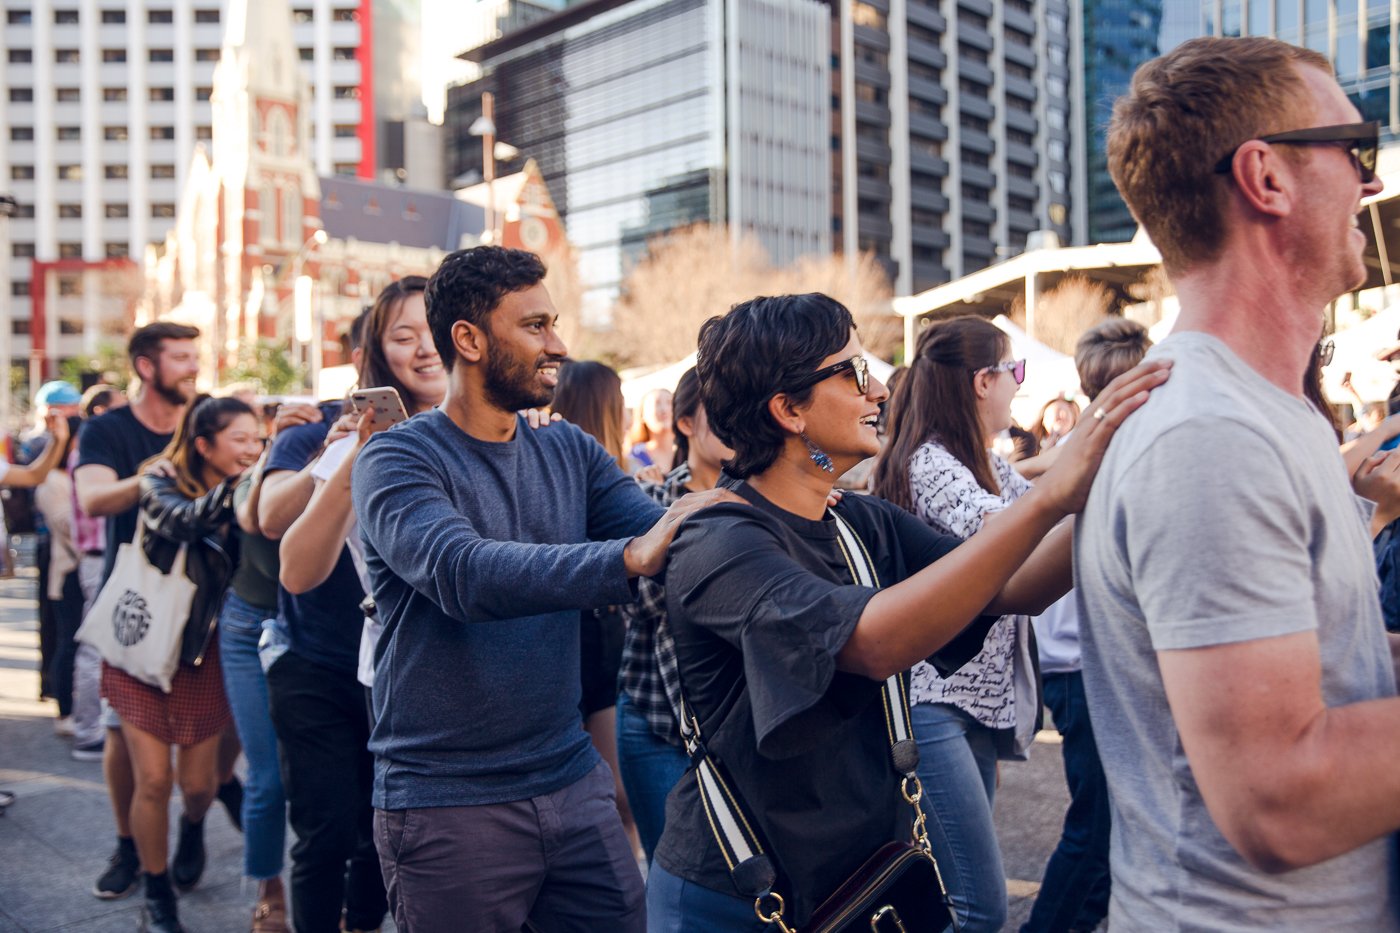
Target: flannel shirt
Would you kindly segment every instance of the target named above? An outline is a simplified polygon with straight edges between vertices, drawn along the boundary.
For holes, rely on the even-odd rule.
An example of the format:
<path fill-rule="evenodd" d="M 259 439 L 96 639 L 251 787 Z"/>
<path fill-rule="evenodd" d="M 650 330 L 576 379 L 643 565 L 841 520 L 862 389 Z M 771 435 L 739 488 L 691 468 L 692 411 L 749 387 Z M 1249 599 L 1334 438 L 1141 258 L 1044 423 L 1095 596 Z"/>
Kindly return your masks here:
<path fill-rule="evenodd" d="M 626 625 L 618 683 L 632 703 L 646 718 L 651 729 L 656 736 L 675 746 L 682 745 L 678 724 L 680 685 L 673 640 L 666 625 L 665 588 L 650 578 L 639 578 L 637 601 L 620 606 Z M 685 494 L 691 477 L 688 464 L 682 463 L 670 472 L 662 484 L 643 484 L 643 490 L 661 505 L 668 506 Z"/>

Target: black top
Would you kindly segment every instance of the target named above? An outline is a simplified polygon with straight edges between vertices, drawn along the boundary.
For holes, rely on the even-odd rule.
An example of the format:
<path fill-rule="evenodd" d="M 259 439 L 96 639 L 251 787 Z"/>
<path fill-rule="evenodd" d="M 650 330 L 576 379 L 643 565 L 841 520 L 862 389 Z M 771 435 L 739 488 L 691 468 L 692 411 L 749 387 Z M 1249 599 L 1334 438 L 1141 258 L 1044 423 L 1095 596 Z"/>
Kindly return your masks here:
<path fill-rule="evenodd" d="M 774 889 L 786 900 L 790 924 L 804 924 L 814 908 L 885 842 L 909 839 L 913 809 L 902 799 L 891 756 L 878 681 L 836 670 L 835 660 L 875 590 L 853 584 L 832 520 L 810 521 L 781 510 L 743 483 L 734 490 L 753 505 L 720 504 L 694 514 L 682 525 L 668 555 L 667 606 L 687 702 L 698 717 L 710 753 L 733 784 L 779 874 Z M 882 586 L 899 582 L 951 551 L 960 540 L 939 534 L 899 507 L 869 496 L 847 496 L 836 509 L 866 544 Z M 738 895 L 706 818 L 691 770 L 668 797 L 665 829 L 655 856 L 668 872 L 714 890 Z M 951 646 L 963 660 L 974 655 L 992 617 L 983 617 Z"/>
<path fill-rule="evenodd" d="M 240 529 L 235 521 L 233 526 L 239 540 L 240 557 L 229 587 L 245 602 L 265 611 L 268 618 L 276 615 L 278 606 L 279 542 L 257 534 L 250 534 Z M 251 494 L 252 478 L 251 473 L 240 481 L 234 492 L 234 509 L 242 505 Z"/>
<path fill-rule="evenodd" d="M 78 438 L 78 468 L 91 464 L 104 465 L 114 470 L 119 480 L 135 476 L 142 463 L 163 452 L 174 434 L 160 434 L 152 431 L 139 421 L 128 406 L 109 411 L 84 423 Z M 106 552 L 104 556 L 103 581 L 111 574 L 119 544 L 132 541 L 136 528 L 138 507 L 134 504 L 131 509 L 105 518 Z"/>

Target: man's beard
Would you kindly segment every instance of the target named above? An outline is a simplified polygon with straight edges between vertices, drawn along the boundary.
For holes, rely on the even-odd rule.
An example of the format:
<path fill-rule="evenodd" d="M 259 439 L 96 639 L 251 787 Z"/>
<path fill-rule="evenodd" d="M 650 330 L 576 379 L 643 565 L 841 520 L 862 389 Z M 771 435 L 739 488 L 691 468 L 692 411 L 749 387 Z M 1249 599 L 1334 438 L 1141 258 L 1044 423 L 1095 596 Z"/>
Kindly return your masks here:
<path fill-rule="evenodd" d="M 186 405 L 191 401 L 192 395 L 186 394 L 179 379 L 172 384 L 167 384 L 162 373 L 158 371 L 151 387 L 153 391 L 170 405 L 177 407 Z"/>
<path fill-rule="evenodd" d="M 502 353 L 488 353 L 486 364 L 485 392 L 489 402 L 501 410 L 511 411 L 548 406 L 553 401 L 554 388 L 542 386 L 537 382 L 539 361 L 533 367 L 522 364 Z"/>

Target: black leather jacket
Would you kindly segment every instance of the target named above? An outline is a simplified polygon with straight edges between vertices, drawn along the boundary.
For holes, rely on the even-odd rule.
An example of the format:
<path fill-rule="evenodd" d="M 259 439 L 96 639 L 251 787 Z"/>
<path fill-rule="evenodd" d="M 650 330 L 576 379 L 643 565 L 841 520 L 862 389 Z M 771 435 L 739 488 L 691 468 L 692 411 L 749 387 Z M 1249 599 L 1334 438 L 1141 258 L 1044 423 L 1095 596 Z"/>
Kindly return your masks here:
<path fill-rule="evenodd" d="M 229 532 L 233 518 L 233 482 L 226 480 L 200 498 L 191 500 L 178 490 L 173 479 L 145 474 L 140 481 L 140 510 L 146 533 L 143 537 L 143 549 L 149 563 L 168 574 L 182 544 L 189 544 L 185 574 L 197 587 L 190 615 L 185 627 L 180 658 L 183 663 L 200 664 L 211 641 L 225 592 L 234 572 L 237 558 L 237 537 Z"/>

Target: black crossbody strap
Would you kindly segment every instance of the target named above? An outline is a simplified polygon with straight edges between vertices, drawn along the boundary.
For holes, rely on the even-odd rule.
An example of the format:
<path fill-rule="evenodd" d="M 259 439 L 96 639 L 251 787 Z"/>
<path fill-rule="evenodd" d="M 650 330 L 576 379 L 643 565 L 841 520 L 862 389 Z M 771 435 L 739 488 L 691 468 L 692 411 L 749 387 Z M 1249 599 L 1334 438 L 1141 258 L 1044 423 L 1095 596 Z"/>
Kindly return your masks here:
<path fill-rule="evenodd" d="M 779 917 L 782 909 L 782 899 L 771 890 L 776 878 L 776 871 L 734 790 L 706 749 L 697 718 L 687 705 L 683 689 L 679 698 L 680 732 L 692 764 L 702 804 L 709 824 L 738 891 L 743 895 L 760 900 L 760 917 L 764 917 L 761 901 L 767 897 L 775 901 Z M 909 780 L 918 764 L 917 746 L 912 736 L 906 683 L 902 673 L 891 676 L 882 686 L 882 700 L 893 762 L 898 772 Z M 838 543 L 855 583 L 877 589 L 880 583 L 869 553 L 852 527 L 833 510 L 829 510 L 838 532 Z"/>

